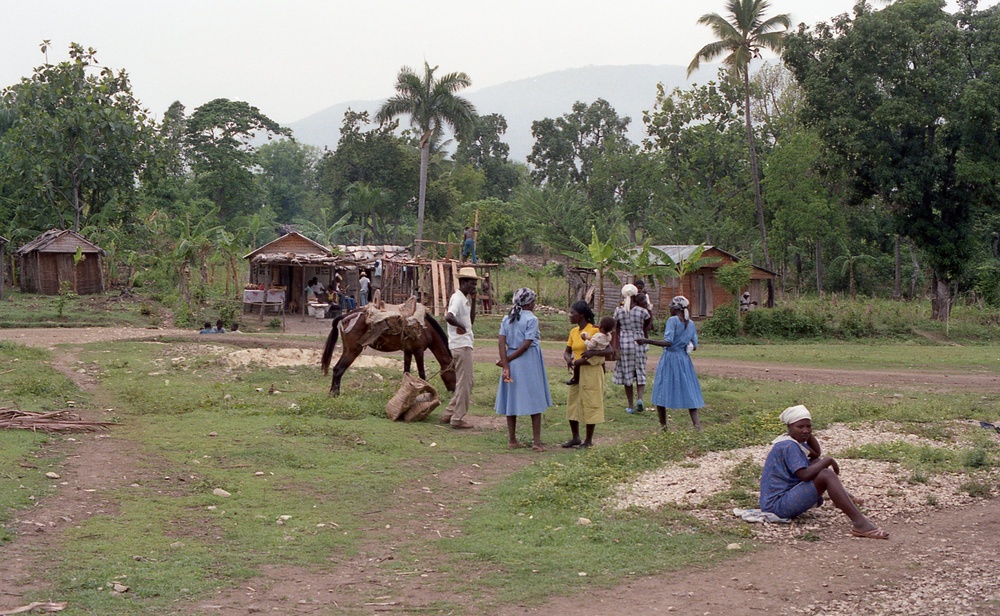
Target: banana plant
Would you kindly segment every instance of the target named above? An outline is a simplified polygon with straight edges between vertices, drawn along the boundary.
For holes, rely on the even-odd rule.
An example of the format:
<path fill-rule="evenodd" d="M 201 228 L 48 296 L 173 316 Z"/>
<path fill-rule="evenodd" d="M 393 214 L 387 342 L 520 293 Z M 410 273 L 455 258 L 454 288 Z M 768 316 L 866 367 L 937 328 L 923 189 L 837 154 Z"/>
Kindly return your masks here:
<path fill-rule="evenodd" d="M 578 239 L 573 238 L 582 250 L 563 253 L 575 260 L 580 267 L 595 270 L 597 276 L 596 287 L 596 311 L 599 315 L 604 307 L 604 300 L 603 281 L 606 276 L 616 283 L 621 283 L 615 271 L 623 269 L 628 266 L 628 261 L 625 255 L 616 248 L 614 239 L 610 236 L 606 242 L 599 239 L 596 227 L 592 226 L 592 238 L 590 244 L 585 244 Z"/>

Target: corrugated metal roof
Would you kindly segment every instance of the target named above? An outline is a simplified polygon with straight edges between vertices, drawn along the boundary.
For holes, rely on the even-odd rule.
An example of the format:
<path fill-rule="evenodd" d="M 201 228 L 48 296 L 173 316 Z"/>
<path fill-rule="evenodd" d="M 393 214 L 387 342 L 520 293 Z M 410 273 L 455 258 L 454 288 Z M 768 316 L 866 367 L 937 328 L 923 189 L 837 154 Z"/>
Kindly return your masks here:
<path fill-rule="evenodd" d="M 359 261 L 373 261 L 379 258 L 385 258 L 389 260 L 410 260 L 411 258 L 408 248 L 400 245 L 386 245 L 337 245 L 337 249 L 343 254 L 351 257 Z"/>

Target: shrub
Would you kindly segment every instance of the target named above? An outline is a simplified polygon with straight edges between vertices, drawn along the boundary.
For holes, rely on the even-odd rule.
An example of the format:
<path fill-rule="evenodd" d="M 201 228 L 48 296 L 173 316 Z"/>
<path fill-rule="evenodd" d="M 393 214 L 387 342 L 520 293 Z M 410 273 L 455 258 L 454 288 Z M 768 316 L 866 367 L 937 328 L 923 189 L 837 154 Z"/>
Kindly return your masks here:
<path fill-rule="evenodd" d="M 716 308 L 713 317 L 703 324 L 701 330 L 703 334 L 717 338 L 732 338 L 737 336 L 740 331 L 740 321 L 737 308 L 731 304 L 727 304 Z"/>

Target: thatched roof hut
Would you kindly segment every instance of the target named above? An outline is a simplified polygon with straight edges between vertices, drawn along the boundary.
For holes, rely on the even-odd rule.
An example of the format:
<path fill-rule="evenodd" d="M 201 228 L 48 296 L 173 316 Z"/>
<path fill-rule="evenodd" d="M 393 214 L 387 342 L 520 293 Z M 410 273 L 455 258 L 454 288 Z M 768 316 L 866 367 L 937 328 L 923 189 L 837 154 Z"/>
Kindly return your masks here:
<path fill-rule="evenodd" d="M 101 265 L 101 257 L 105 254 L 102 249 L 74 231 L 52 229 L 43 233 L 16 251 L 20 276 L 20 287 L 23 292 L 53 295 L 59 294 L 63 282 L 68 282 L 71 290 L 78 294 L 100 293 L 104 291 L 103 269 Z M 83 258 L 77 259 L 77 253 Z"/>

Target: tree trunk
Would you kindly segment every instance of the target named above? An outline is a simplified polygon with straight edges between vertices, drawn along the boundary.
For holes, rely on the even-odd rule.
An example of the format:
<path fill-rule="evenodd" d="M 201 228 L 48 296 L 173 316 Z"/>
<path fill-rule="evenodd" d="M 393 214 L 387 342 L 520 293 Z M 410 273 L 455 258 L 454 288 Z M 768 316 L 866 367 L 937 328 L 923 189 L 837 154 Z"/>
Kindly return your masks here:
<path fill-rule="evenodd" d="M 920 269 L 913 247 L 912 242 L 907 241 L 912 263 L 913 269 L 910 280 L 910 284 L 909 299 L 913 300 L 916 296 L 917 281 L 918 283 Z"/>
<path fill-rule="evenodd" d="M 421 251 L 421 244 L 424 219 L 426 189 L 427 183 L 427 175 L 429 160 L 429 141 L 430 131 L 426 131 L 421 140 L 420 147 L 421 154 L 419 176 L 418 216 L 417 227 L 417 233 L 414 252 L 414 256 L 419 256 Z"/>
<path fill-rule="evenodd" d="M 900 237 L 897 233 L 894 237 L 894 274 L 893 295 L 893 299 L 898 302 L 901 298 L 901 254 Z"/>
<path fill-rule="evenodd" d="M 762 244 L 762 248 L 766 269 L 773 271 L 772 263 L 769 255 L 762 197 L 760 187 L 760 177 L 755 148 L 751 118 L 750 99 L 749 66 L 744 70 L 745 117 L 747 142 L 749 150 L 749 156 L 756 209 Z"/>
<path fill-rule="evenodd" d="M 822 240 L 817 237 L 815 245 L 815 257 L 816 281 L 818 296 L 823 297 L 823 283 L 822 254 Z"/>
<path fill-rule="evenodd" d="M 951 305 L 950 290 L 950 281 L 940 278 L 935 271 L 932 278 L 932 318 L 941 321 L 947 322 L 949 318 Z"/>

